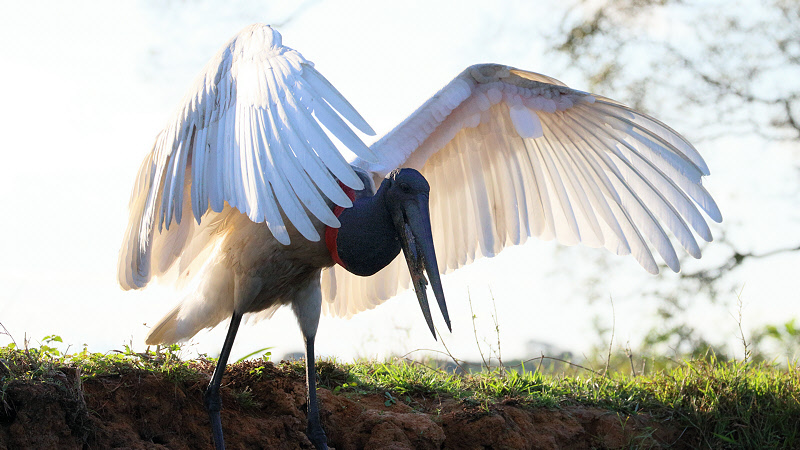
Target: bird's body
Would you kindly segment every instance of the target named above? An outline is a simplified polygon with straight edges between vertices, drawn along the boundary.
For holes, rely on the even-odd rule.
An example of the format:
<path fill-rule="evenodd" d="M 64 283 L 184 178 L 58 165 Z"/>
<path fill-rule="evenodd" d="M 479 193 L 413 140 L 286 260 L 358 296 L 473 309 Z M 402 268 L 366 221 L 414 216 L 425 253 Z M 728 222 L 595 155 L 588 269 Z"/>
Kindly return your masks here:
<path fill-rule="evenodd" d="M 277 241 L 264 223 L 253 223 L 247 216 L 228 206 L 214 232 L 214 256 L 200 269 L 204 271 L 195 278 L 200 282 L 174 309 L 152 328 L 147 338 L 147 344 L 180 342 L 193 336 L 202 329 L 212 327 L 231 316 L 234 311 L 241 314 L 254 313 L 269 317 L 278 307 L 290 304 L 298 299 L 298 294 L 312 284 L 319 285 L 320 269 L 334 265 L 324 241 L 312 242 L 301 239 L 299 233 L 293 229 L 289 231 L 293 244 L 285 245 Z M 320 233 L 324 233 L 324 225 L 318 222 L 316 227 Z"/>
<path fill-rule="evenodd" d="M 369 149 L 341 118 L 365 133 L 373 133 L 366 121 L 299 53 L 282 45 L 280 33 L 265 25 L 252 25 L 236 36 L 210 61 L 143 163 L 130 202 L 131 218 L 120 254 L 119 281 L 125 289 L 145 287 L 153 277 L 193 282 L 193 291 L 149 331 L 147 343 L 174 343 L 230 318 L 229 331 L 206 397 L 217 447 L 223 448 L 218 389 L 235 335 L 244 314 L 268 317 L 281 305 L 291 305 L 306 340 L 309 436 L 316 447 L 326 447 L 315 398 L 314 345 L 320 311 L 346 317 L 377 305 L 412 285 L 432 333 L 434 328 L 425 290 L 429 281 L 446 324 L 450 323 L 438 274 L 459 268 L 481 256 L 493 256 L 507 246 L 519 244 L 531 236 L 605 248 L 620 255 L 631 254 L 648 272 L 659 272 L 652 248 L 677 272 L 678 258 L 666 228 L 691 256 L 701 256 L 694 234 L 709 242 L 712 236 L 701 210 L 714 221 L 721 222 L 721 214 L 700 180 L 710 171 L 691 143 L 659 121 L 607 98 L 572 89 L 544 75 L 495 64 L 472 65 Z M 347 162 L 328 134 L 358 156 Z"/>

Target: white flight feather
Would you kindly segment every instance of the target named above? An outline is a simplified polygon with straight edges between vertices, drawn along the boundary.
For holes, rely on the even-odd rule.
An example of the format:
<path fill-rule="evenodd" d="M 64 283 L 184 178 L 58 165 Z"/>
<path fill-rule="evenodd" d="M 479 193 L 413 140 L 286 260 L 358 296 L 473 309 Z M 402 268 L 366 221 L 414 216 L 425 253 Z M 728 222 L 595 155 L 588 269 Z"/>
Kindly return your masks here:
<path fill-rule="evenodd" d="M 189 247 L 194 248 L 192 260 L 220 236 L 204 232 L 203 222 L 230 215 L 228 204 L 256 222 L 265 222 L 276 239 L 285 244 L 291 243 L 287 227 L 294 227 L 308 240 L 320 239 L 312 223 L 313 218 L 331 226 L 340 225 L 327 202 L 346 207 L 353 205 L 335 179 L 354 189 L 363 189 L 363 184 L 323 129 L 327 130 L 359 157 L 375 162 L 376 157 L 351 130 L 341 117 L 363 132 L 373 134 L 368 124 L 336 89 L 297 52 L 282 45 L 280 34 L 267 26 L 258 24 L 246 28 L 225 45 L 205 67 L 166 127 L 157 137 L 153 148 L 140 169 L 130 203 L 131 215 L 125 241 L 120 252 L 119 279 L 124 288 L 142 288 L 154 276 L 164 275 Z M 195 225 L 186 224 L 186 217 L 192 217 Z"/>
<path fill-rule="evenodd" d="M 384 137 L 370 147 L 381 160 L 376 164 L 356 157 L 354 164 L 381 177 L 397 167 L 416 167 L 431 183 L 431 220 L 439 267 L 444 274 L 483 256 L 493 256 L 506 246 L 524 242 L 528 235 L 563 242 L 602 246 L 619 255 L 631 254 L 649 273 L 659 272 L 650 247 L 656 250 L 672 270 L 680 270 L 674 246 L 661 224 L 665 224 L 688 253 L 699 258 L 699 247 L 688 225 L 704 240 L 711 240 L 711 233 L 698 205 L 712 221 L 722 221 L 718 208 L 700 181 L 709 171 L 696 149 L 677 133 L 659 121 L 609 99 L 574 90 L 547 76 L 498 65 L 479 65 L 468 68 Z M 323 270 L 323 309 L 329 313 L 346 317 L 376 305 L 410 286 L 402 255 L 377 274 L 366 278 L 355 277 L 338 266 Z"/>
<path fill-rule="evenodd" d="M 327 133 L 358 155 L 354 164 L 379 178 L 397 167 L 416 167 L 431 183 L 431 220 L 440 271 L 449 272 L 482 256 L 494 256 L 505 247 L 522 243 L 530 236 L 604 247 L 618 254 L 632 254 L 646 270 L 659 271 L 650 246 L 657 251 L 672 270 L 679 271 L 678 256 L 663 223 L 692 257 L 701 253 L 691 229 L 707 241 L 712 235 L 698 205 L 712 221 L 721 221 L 719 210 L 701 182 L 709 170 L 695 148 L 665 124 L 609 99 L 574 90 L 549 77 L 498 65 L 477 65 L 467 69 L 378 142 L 368 149 L 343 120 L 365 133 L 373 131 L 341 94 L 296 51 L 283 46 L 278 33 L 263 24 L 249 27 L 227 44 L 207 66 L 141 166 L 130 201 L 131 219 L 120 255 L 119 278 L 123 288 L 143 287 L 152 277 L 174 273 L 184 282 L 196 273 L 208 273 L 221 252 L 219 243 L 236 220 L 265 221 L 276 240 L 288 245 L 290 225 L 311 241 L 320 239 L 311 219 L 336 227 L 339 223 L 328 205 L 352 206 L 336 180 L 358 190 L 363 185 Z M 344 317 L 374 307 L 411 284 L 402 255 L 373 277 L 359 278 L 336 266 L 322 271 L 323 309 Z M 199 306 L 172 314 L 191 314 L 193 327 L 210 323 Z M 200 291 L 229 285 L 232 281 L 215 272 Z M 186 304 L 202 303 L 201 294 Z M 258 316 L 270 316 L 272 308 Z"/>

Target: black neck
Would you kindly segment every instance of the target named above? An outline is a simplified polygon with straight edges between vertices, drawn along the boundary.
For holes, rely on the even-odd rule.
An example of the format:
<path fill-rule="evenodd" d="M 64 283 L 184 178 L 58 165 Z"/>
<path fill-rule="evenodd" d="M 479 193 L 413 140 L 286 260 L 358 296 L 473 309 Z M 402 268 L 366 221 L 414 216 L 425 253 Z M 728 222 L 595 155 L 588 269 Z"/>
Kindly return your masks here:
<path fill-rule="evenodd" d="M 374 196 L 356 199 L 352 208 L 345 209 L 339 217 L 341 224 L 337 239 L 337 250 L 340 258 L 349 272 L 362 276 L 368 276 L 377 272 L 390 263 L 401 252 L 401 244 L 393 223 L 391 215 L 386 202 L 383 182 Z"/>

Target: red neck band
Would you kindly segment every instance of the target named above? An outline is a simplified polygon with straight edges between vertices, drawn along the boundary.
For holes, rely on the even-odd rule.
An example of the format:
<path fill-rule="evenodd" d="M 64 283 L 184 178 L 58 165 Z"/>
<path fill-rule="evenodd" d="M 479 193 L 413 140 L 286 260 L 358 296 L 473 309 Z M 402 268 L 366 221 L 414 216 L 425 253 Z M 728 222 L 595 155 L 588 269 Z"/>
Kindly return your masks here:
<path fill-rule="evenodd" d="M 337 240 L 339 229 L 326 226 L 325 233 L 325 239 L 326 245 L 333 260 L 337 264 L 346 269 L 344 262 L 340 258 L 338 254 L 337 244 Z M 339 180 L 339 185 L 350 199 L 352 203 L 355 199 L 355 191 L 351 188 L 345 185 Z M 338 218 L 346 208 L 336 205 L 333 210 L 334 214 Z"/>

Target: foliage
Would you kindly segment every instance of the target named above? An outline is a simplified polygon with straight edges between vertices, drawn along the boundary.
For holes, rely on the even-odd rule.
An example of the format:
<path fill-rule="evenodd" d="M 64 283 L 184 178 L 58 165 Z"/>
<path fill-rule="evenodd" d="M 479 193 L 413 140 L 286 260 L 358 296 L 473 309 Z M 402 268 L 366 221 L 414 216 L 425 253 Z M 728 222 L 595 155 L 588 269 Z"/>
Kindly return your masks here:
<path fill-rule="evenodd" d="M 265 347 L 260 349 L 253 351 L 246 355 L 240 358 L 235 361 L 237 363 L 244 361 L 258 355 L 261 355 L 262 359 L 269 360 L 272 354 L 270 351 L 273 347 Z"/>
<path fill-rule="evenodd" d="M 792 318 L 783 324 L 778 326 L 770 324 L 764 326 L 753 334 L 752 341 L 754 348 L 754 358 L 758 360 L 764 360 L 768 358 L 765 355 L 775 352 L 768 352 L 764 347 L 770 345 L 777 348 L 781 354 L 788 355 L 790 359 L 797 359 L 800 355 L 800 328 L 797 327 L 797 318 Z"/>
<path fill-rule="evenodd" d="M 733 3 L 714 0 L 687 3 L 675 0 L 624 0 L 620 1 L 580 2 L 567 14 L 556 49 L 569 57 L 592 82 L 594 88 L 621 93 L 633 106 L 647 110 L 654 106 L 675 116 L 666 122 L 689 123 L 696 139 L 736 130 L 739 134 L 756 133 L 770 140 L 797 140 L 800 136 L 800 82 L 795 75 L 800 71 L 800 10 L 793 0 L 747 1 Z"/>
<path fill-rule="evenodd" d="M 701 446 L 715 448 L 796 448 L 800 443 L 800 430 L 796 425 L 800 420 L 800 370 L 795 364 L 784 370 L 768 364 L 722 361 L 711 355 L 701 359 L 680 362 L 672 369 L 655 371 L 645 376 L 633 376 L 615 372 L 606 376 L 595 373 L 557 376 L 524 369 L 484 372 L 466 375 L 458 375 L 416 363 L 399 361 L 392 364 L 363 362 L 343 367 L 350 374 L 349 381 L 337 387 L 336 392 L 383 393 L 387 399 L 387 405 L 405 397 L 413 405 L 413 398 L 448 396 L 461 400 L 466 404 L 489 409 L 493 403 L 510 399 L 530 406 L 556 408 L 573 405 L 594 406 L 629 415 L 645 413 L 664 421 L 674 421 L 697 433 Z"/>
<path fill-rule="evenodd" d="M 330 389 L 339 395 L 379 395 L 387 408 L 402 402 L 414 407 L 429 399 L 454 398 L 466 407 L 489 412 L 497 403 L 510 401 L 530 407 L 559 408 L 571 406 L 599 407 L 624 416 L 641 414 L 685 428 L 699 446 L 715 448 L 796 448 L 800 443 L 800 369 L 793 363 L 786 368 L 760 362 L 723 361 L 711 354 L 699 359 L 672 362 L 673 368 L 653 370 L 664 361 L 653 364 L 646 375 L 611 370 L 604 375 L 572 364 L 570 373 L 546 374 L 532 366 L 504 367 L 472 373 L 457 373 L 406 360 L 345 364 L 323 360 L 318 362 L 320 387 Z M 118 375 L 122 373 L 154 372 L 173 382 L 195 380 L 202 374 L 208 375 L 213 366 L 209 360 L 180 361 L 178 346 L 139 353 L 126 350 L 107 354 L 91 353 L 85 348 L 79 353 L 65 355 L 50 346 L 58 336 L 48 336 L 38 348 L 18 348 L 14 343 L 0 349 L 0 377 L 3 397 L 8 384 L 15 381 L 39 382 L 57 379 L 53 374 L 69 368 L 78 372 L 82 378 Z M 255 383 L 267 374 L 281 373 L 300 378 L 304 376 L 304 365 L 298 361 L 283 362 L 277 368 L 264 358 L 233 364 L 229 372 L 239 374 L 244 389 L 234 393 L 241 407 L 257 409 L 262 407 L 255 390 L 248 385 L 248 379 Z M 782 336 L 797 336 L 793 321 L 782 329 L 768 330 Z M 202 388 L 202 383 L 191 382 L 190 386 Z"/>
<path fill-rule="evenodd" d="M 90 352 L 86 346 L 80 352 L 69 354 L 60 351 L 50 344 L 63 341 L 60 336 L 53 335 L 43 338 L 39 347 L 18 348 L 15 342 L 0 348 L 0 374 L 4 372 L 4 385 L 13 379 L 24 380 L 46 379 L 64 368 L 78 369 L 82 380 L 98 376 L 117 375 L 142 370 L 160 373 L 170 379 L 179 380 L 195 379 L 199 374 L 197 366 L 203 362 L 187 362 L 180 359 L 180 345 L 174 345 L 138 353 L 126 345 L 125 350 L 102 353 Z"/>

